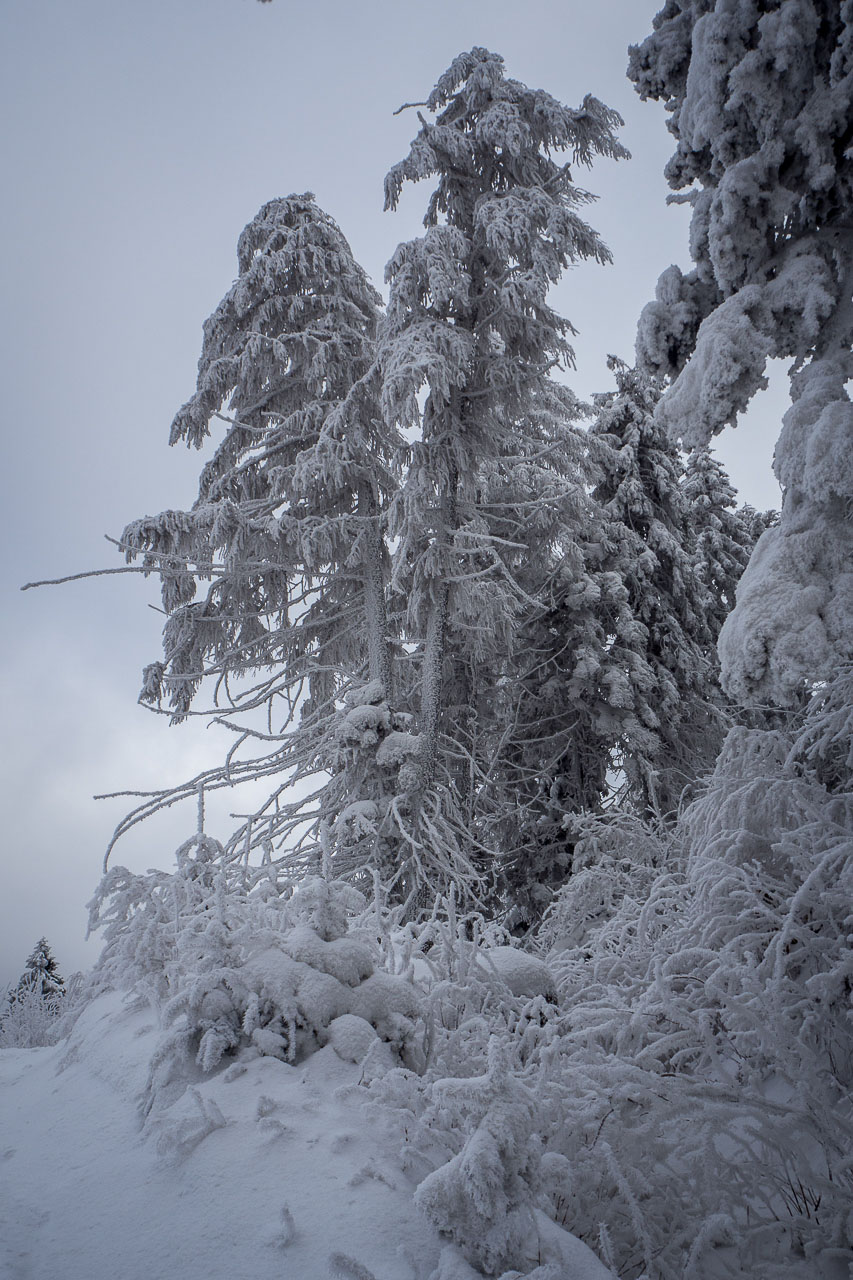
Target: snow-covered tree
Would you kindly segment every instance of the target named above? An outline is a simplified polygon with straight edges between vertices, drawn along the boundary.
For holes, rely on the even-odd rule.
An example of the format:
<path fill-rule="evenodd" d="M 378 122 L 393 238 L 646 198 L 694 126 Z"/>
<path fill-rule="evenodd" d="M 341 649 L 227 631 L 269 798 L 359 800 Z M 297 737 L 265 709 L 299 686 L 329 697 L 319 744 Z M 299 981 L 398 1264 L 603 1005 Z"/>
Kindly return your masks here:
<path fill-rule="evenodd" d="M 358 746 L 375 747 L 378 734 L 390 729 L 391 660 L 385 604 L 386 559 L 381 532 L 381 509 L 394 487 L 387 463 L 399 440 L 382 422 L 377 399 L 374 346 L 381 302 L 333 220 L 307 194 L 269 201 L 245 229 L 238 244 L 239 277 L 205 326 L 196 393 L 175 417 L 170 438 L 200 448 L 216 420 L 224 425 L 223 437 L 202 472 L 198 498 L 189 511 L 170 511 L 129 524 L 120 541 L 127 557 L 160 576 L 165 611 L 164 660 L 146 668 L 142 700 L 169 703 L 178 719 L 188 713 L 203 677 L 215 677 L 218 717 L 249 716 L 239 743 L 260 737 L 276 745 L 271 753 L 249 760 L 232 751 L 225 766 L 200 780 L 209 788 L 247 778 L 274 777 L 273 795 L 231 847 L 269 846 L 300 835 L 315 862 L 323 825 L 351 860 L 372 855 L 339 811 L 356 800 L 368 804 L 370 763 L 358 760 Z M 308 800 L 280 803 L 281 794 L 295 779 L 316 781 Z M 258 710 L 265 712 L 266 725 L 251 722 Z"/>
<path fill-rule="evenodd" d="M 437 179 L 427 207 L 424 237 L 399 246 L 387 269 L 391 295 L 380 339 L 384 413 L 389 424 L 415 433 L 403 482 L 391 505 L 390 528 L 397 541 L 393 586 L 405 598 L 407 635 L 415 648 L 418 745 L 399 778 L 411 798 L 413 859 L 442 841 L 475 859 L 494 846 L 503 811 L 489 783 L 511 709 L 513 650 L 520 616 L 532 606 L 532 564 L 546 577 L 558 547 L 568 557 L 580 536 L 577 517 L 584 504 L 581 439 L 570 425 L 579 412 L 574 396 L 551 376 L 553 369 L 572 365 L 571 325 L 547 304 L 548 290 L 570 263 L 586 258 L 608 262 L 609 251 L 576 210 L 591 197 L 573 184 L 570 164 L 588 165 L 596 155 L 625 155 L 614 134 L 620 118 L 590 96 L 574 111 L 506 76 L 501 57 L 477 47 L 456 59 L 426 100 L 434 121 L 425 119 L 408 155 L 386 177 L 386 206 L 395 208 L 406 181 Z"/>
<path fill-rule="evenodd" d="M 620 744 L 629 738 L 635 751 L 643 747 L 647 759 L 653 754 L 657 718 L 649 700 L 656 680 L 645 653 L 647 632 L 634 614 L 627 584 L 611 562 L 616 551 L 602 506 L 588 499 L 583 514 L 583 537 L 556 564 L 537 594 L 537 606 L 529 611 L 519 630 L 517 649 L 521 659 L 514 687 L 515 698 L 511 736 L 501 761 L 501 784 L 514 807 L 508 818 L 502 871 L 514 926 L 538 920 L 554 893 L 572 873 L 576 818 L 597 808 L 612 794 L 620 760 Z M 589 436 L 593 453 L 603 460 L 609 447 Z M 590 465 L 590 486 L 597 471 Z"/>
<path fill-rule="evenodd" d="M 734 492 L 721 466 L 707 450 L 697 451 L 687 463 L 653 416 L 661 391 L 656 379 L 611 357 L 617 389 L 597 397 L 597 417 L 589 433 L 589 474 L 594 486 L 586 517 L 580 563 L 561 563 L 521 628 L 526 661 L 511 766 L 503 778 L 517 804 L 513 852 L 505 866 L 510 895 L 521 917 L 535 919 L 573 869 L 577 820 L 603 803 L 630 799 L 644 811 L 672 818 L 685 789 L 712 767 L 726 728 L 715 646 L 720 627 L 734 601 L 734 589 L 764 521 L 749 508 L 733 510 Z"/>
<path fill-rule="evenodd" d="M 20 993 L 35 991 L 44 999 L 56 1003 L 65 995 L 65 981 L 61 975 L 57 962 L 46 938 L 41 937 L 26 962 L 25 970 L 16 986 L 9 994 L 10 1003 L 14 1001 Z"/>
<path fill-rule="evenodd" d="M 696 542 L 695 550 L 697 570 L 710 595 L 712 629 L 716 636 L 735 605 L 735 591 L 758 537 L 769 524 L 774 513 L 757 513 L 750 506 L 736 507 L 736 492 L 719 461 L 707 446 L 692 452 L 688 458 L 682 484 L 682 490 Z"/>
<path fill-rule="evenodd" d="M 677 147 L 666 171 L 671 184 L 692 207 L 691 249 L 696 268 L 686 276 L 672 266 L 660 278 L 656 300 L 643 313 L 637 353 L 647 366 L 676 380 L 660 408 L 661 419 L 690 447 L 700 446 L 742 412 L 764 381 L 766 361 L 770 357 L 792 358 L 792 406 L 786 413 L 773 464 L 783 490 L 781 520 L 762 537 L 739 588 L 737 607 L 725 625 L 720 642 L 724 679 L 734 696 L 794 703 L 805 685 L 828 676 L 853 654 L 853 450 L 853 407 L 844 386 L 853 371 L 853 157 L 850 128 L 853 111 L 853 2 L 844 0 L 669 0 L 654 21 L 655 32 L 631 54 L 630 73 L 640 94 L 666 102 Z"/>
<path fill-rule="evenodd" d="M 617 382 L 616 392 L 599 397 L 599 413 L 590 433 L 601 446 L 599 480 L 593 493 L 607 517 L 602 568 L 617 575 L 626 587 L 631 615 L 638 626 L 633 635 L 637 658 L 625 675 L 632 680 L 631 705 L 637 714 L 625 722 L 618 745 L 619 761 L 641 806 L 662 816 L 674 813 L 684 789 L 712 766 L 724 734 L 716 669 L 714 613 L 711 593 L 697 568 L 697 534 L 684 489 L 684 466 L 677 446 L 670 441 L 654 416 L 661 389 L 651 377 L 611 359 Z"/>
<path fill-rule="evenodd" d="M 41 937 L 27 960 L 25 969 L 17 984 L 9 989 L 4 1009 L 0 1009 L 0 1047 L 14 1047 L 29 1048 L 55 1043 L 60 1033 L 61 1015 L 66 1004 L 66 985 L 46 938 Z"/>

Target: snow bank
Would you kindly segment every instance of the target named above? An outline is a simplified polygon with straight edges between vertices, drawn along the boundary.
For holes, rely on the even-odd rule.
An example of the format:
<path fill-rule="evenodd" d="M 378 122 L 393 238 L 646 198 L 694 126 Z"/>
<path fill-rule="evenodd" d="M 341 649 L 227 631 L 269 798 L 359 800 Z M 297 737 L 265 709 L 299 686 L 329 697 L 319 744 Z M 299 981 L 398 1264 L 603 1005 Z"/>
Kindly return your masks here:
<path fill-rule="evenodd" d="M 422 1217 L 413 1200 L 414 1180 L 401 1169 L 396 1139 L 373 1104 L 367 1119 L 359 1064 L 342 1060 L 352 1048 L 352 1018 L 332 1031 L 332 1042 L 298 1067 L 270 1057 L 239 1056 L 230 1067 L 194 1081 L 142 1120 L 141 1105 L 159 1034 L 155 1012 L 110 993 L 88 1006 L 68 1040 L 52 1048 L 0 1052 L 3 1125 L 0 1149 L 0 1278 L 27 1280 L 50 1276 L 71 1280 L 224 1280 L 251 1274 L 253 1280 L 327 1280 L 333 1275 L 388 1280 L 458 1280 L 477 1275 Z M 559 1274 L 567 1280 L 603 1280 L 608 1274 L 585 1246 L 543 1219 L 538 1226 L 550 1258 L 569 1260 Z M 364 1023 L 364 1040 L 376 1034 Z"/>

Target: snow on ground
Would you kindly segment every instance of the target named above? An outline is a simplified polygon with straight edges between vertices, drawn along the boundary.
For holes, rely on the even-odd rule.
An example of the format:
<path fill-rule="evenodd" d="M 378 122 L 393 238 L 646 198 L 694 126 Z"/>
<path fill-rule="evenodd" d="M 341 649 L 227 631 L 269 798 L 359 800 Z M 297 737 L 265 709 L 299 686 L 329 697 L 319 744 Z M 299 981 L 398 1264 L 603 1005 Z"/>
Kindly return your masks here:
<path fill-rule="evenodd" d="M 206 1078 L 177 1081 L 159 1111 L 141 1115 L 149 1064 L 159 1037 L 153 1012 L 128 1009 L 116 993 L 90 1004 L 67 1040 L 52 1048 L 0 1051 L 0 1280 L 221 1280 L 248 1277 L 255 1280 L 429 1280 L 473 1280 L 475 1275 L 455 1248 L 444 1243 L 413 1205 L 413 1182 L 401 1170 L 396 1141 L 374 1107 L 364 1108 L 360 1066 L 344 1061 L 328 1045 L 297 1067 L 266 1057 L 237 1063 Z M 561 1258 L 558 1268 L 538 1273 L 570 1280 L 606 1280 L 610 1274 L 583 1244 L 542 1219 L 543 1258 Z"/>

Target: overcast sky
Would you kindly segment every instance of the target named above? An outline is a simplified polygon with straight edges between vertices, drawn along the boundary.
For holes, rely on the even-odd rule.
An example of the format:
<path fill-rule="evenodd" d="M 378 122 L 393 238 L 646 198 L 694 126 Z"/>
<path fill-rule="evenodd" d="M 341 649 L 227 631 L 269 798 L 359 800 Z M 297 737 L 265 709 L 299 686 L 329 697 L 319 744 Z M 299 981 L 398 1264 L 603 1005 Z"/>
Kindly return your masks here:
<path fill-rule="evenodd" d="M 573 387 L 582 397 L 609 387 L 606 354 L 632 359 L 635 322 L 661 271 L 674 260 L 687 267 L 685 210 L 666 207 L 662 168 L 672 148 L 661 107 L 640 102 L 625 77 L 626 49 L 649 31 L 656 0 L 530 0 L 523 6 L 498 0 L 359 0 L 272 0 L 4 0 L 0 20 L 3 199 L 0 206 L 2 256 L 3 590 L 4 840 L 0 886 L 0 984 L 16 978 L 37 937 L 46 933 L 65 972 L 92 964 L 98 944 L 84 945 L 85 903 L 97 883 L 103 848 L 126 802 L 93 802 L 93 793 L 156 786 L 190 775 L 221 756 L 216 732 L 195 724 L 175 729 L 136 705 L 141 667 L 159 656 L 160 617 L 146 605 L 157 593 L 133 575 L 20 593 L 22 582 L 121 563 L 102 535 L 117 536 L 130 518 L 192 502 L 201 458 L 166 444 L 173 413 L 192 391 L 203 323 L 236 274 L 236 237 L 265 200 L 310 189 L 341 226 L 377 286 L 397 242 L 417 235 L 429 188 L 410 190 L 398 214 L 382 214 L 382 179 L 418 129 L 414 113 L 392 114 L 403 101 L 422 100 L 457 52 L 480 43 L 503 54 L 510 74 L 575 106 L 589 91 L 623 114 L 631 162 L 603 162 L 575 179 L 601 197 L 588 216 L 613 249 L 614 266 L 579 266 L 562 282 L 554 303 L 580 330 Z M 758 506 L 779 505 L 770 462 L 784 400 L 771 390 L 719 449 L 744 499 Z M 185 812 L 146 830 L 116 852 L 116 860 L 135 867 L 169 866 L 175 843 L 193 830 L 194 814 Z"/>

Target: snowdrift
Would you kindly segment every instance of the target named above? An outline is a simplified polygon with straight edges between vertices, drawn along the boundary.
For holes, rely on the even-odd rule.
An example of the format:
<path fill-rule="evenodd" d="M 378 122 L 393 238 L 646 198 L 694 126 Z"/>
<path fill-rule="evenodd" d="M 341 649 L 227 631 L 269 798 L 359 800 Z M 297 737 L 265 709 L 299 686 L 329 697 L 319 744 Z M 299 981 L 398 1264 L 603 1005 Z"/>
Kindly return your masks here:
<path fill-rule="evenodd" d="M 0 1088 L 4 1097 L 0 1175 L 0 1276 L 5 1280 L 31 1280 L 52 1275 L 67 1280 L 213 1280 L 250 1275 L 253 1280 L 371 1280 L 474 1280 L 478 1273 L 433 1229 L 413 1201 L 415 1182 L 401 1167 L 394 1131 L 364 1087 L 362 1066 L 344 1060 L 330 1043 L 296 1066 L 269 1056 L 239 1060 L 178 1090 L 175 1099 L 144 1114 L 150 1064 L 161 1036 L 151 1009 L 132 1007 L 116 992 L 99 997 L 84 1011 L 68 1040 L 50 1048 L 0 1052 Z M 530 1274 L 551 1280 L 606 1280 L 611 1274 L 581 1242 L 541 1216 L 541 1261 L 532 1257 Z"/>

